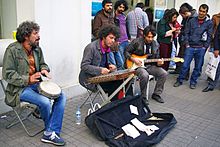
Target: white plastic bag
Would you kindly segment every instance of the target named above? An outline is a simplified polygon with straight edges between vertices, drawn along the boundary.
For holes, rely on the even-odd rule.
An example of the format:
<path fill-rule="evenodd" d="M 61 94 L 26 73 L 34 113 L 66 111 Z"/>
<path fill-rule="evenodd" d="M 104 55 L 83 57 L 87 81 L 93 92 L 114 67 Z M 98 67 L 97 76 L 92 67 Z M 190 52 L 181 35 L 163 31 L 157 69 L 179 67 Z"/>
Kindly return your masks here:
<path fill-rule="evenodd" d="M 213 80 L 215 80 L 216 73 L 218 65 L 220 61 L 220 56 L 216 57 L 215 57 L 213 53 L 210 54 L 210 59 L 207 65 L 205 72 L 206 75 Z"/>

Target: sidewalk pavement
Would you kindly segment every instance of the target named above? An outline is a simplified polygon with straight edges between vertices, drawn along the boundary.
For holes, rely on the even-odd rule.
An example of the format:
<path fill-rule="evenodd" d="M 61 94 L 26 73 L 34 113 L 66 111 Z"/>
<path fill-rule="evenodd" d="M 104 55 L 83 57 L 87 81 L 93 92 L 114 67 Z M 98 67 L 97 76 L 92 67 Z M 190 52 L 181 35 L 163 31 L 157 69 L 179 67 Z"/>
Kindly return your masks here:
<path fill-rule="evenodd" d="M 165 101 L 164 105 L 155 101 L 150 98 L 149 100 L 151 112 L 173 113 L 177 121 L 176 125 L 160 143 L 153 146 L 156 147 L 220 147 L 220 91 L 218 86 L 214 91 L 206 93 L 201 92 L 207 85 L 206 77 L 203 75 L 198 81 L 197 88 L 193 90 L 189 88 L 189 84 L 187 80 L 182 86 L 176 88 L 172 87 L 177 75 L 169 75 L 167 81 L 165 85 L 165 90 L 162 95 Z M 65 140 L 67 142 L 66 147 L 102 147 L 106 146 L 104 142 L 98 141 L 95 137 L 85 125 L 83 121 L 81 125 L 75 124 L 75 114 L 77 105 L 82 103 L 85 99 L 86 95 L 82 95 L 80 96 L 68 99 L 65 111 L 62 134 L 61 135 Z M 9 129 L 5 129 L 6 125 L 11 118 L 12 113 L 8 113 L 1 117 L 0 122 L 0 146 L 3 147 L 14 146 L 18 147 L 43 146 L 54 146 L 49 144 L 45 144 L 40 141 L 42 133 L 34 137 L 28 137 L 23 129 L 20 124 Z M 42 121 L 36 119 L 32 117 L 30 121 L 25 121 L 25 124 L 29 126 L 29 128 L 34 128 L 33 122 L 39 126 L 39 130 L 43 125 Z M 85 105 L 81 110 L 83 119 L 86 117 L 89 105 Z M 150 94 L 152 94 L 153 88 L 154 86 L 152 82 L 150 84 Z"/>

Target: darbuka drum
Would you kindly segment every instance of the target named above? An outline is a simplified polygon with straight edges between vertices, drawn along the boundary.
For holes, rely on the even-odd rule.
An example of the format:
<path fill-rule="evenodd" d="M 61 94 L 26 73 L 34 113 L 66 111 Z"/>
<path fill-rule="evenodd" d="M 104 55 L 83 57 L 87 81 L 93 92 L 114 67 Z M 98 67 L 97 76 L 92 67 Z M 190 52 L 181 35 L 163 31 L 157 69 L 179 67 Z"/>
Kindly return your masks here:
<path fill-rule="evenodd" d="M 61 93 L 61 88 L 55 83 L 48 81 L 44 81 L 40 83 L 38 89 L 40 94 L 41 94 L 49 98 L 50 99 L 54 99 L 58 98 Z"/>

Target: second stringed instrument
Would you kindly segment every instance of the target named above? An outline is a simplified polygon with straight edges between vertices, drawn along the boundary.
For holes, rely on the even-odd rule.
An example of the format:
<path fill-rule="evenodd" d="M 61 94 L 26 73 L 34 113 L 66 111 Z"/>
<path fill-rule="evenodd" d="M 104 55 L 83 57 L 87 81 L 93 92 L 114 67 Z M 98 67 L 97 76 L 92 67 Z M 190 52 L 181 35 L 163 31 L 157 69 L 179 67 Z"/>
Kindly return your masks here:
<path fill-rule="evenodd" d="M 131 57 L 136 58 L 137 58 L 142 61 L 142 62 L 141 66 L 136 65 L 134 62 L 128 59 L 126 60 L 126 64 L 128 69 L 135 69 L 139 67 L 145 67 L 144 64 L 146 63 L 157 62 L 162 59 L 147 59 L 147 55 L 140 56 L 133 54 L 132 53 Z M 164 58 L 161 60 L 165 61 L 169 61 L 180 62 L 184 62 L 184 59 L 183 58 L 175 57 L 173 58 Z"/>

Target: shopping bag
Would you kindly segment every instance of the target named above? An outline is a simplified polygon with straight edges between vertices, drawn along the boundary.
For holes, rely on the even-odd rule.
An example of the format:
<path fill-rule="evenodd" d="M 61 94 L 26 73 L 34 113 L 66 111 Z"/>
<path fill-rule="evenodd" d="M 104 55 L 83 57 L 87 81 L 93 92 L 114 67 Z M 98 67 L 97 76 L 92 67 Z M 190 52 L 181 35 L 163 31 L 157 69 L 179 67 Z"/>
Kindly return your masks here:
<path fill-rule="evenodd" d="M 205 73 L 207 76 L 213 80 L 215 80 L 216 73 L 218 65 L 220 61 L 220 56 L 216 57 L 215 57 L 213 53 L 210 53 L 210 58 L 206 68 Z"/>

